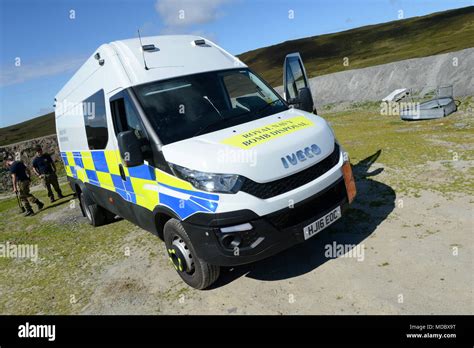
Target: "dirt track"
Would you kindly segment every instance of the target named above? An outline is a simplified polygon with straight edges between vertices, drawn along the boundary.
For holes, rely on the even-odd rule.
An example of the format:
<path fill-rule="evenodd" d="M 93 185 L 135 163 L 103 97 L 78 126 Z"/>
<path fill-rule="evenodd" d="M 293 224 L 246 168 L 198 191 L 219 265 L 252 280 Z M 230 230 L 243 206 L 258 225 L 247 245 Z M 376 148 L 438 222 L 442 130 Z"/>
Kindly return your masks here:
<path fill-rule="evenodd" d="M 177 314 L 418 314 L 473 314 L 473 274 L 468 269 L 473 259 L 472 202 L 470 197 L 460 196 L 450 201 L 426 191 L 417 199 L 396 197 L 394 192 L 375 178 L 358 181 L 360 192 L 371 191 L 376 197 L 363 196 L 355 206 L 358 216 L 342 221 L 308 242 L 256 264 L 224 270 L 221 278 L 212 290 L 196 291 L 185 287 L 167 264 L 163 246 L 157 246 L 157 255 L 150 258 L 150 245 L 134 248 L 130 256 L 107 267 L 101 274 L 91 301 L 80 312 L 94 314 L 156 313 Z M 333 242 L 358 245 L 364 248 L 363 257 L 328 259 L 324 257 L 324 246 Z M 381 195 L 385 196 L 385 204 L 375 208 L 369 204 Z M 366 223 L 351 224 L 352 220 L 358 220 L 366 213 L 372 218 Z M 135 231 L 128 238 L 138 238 L 143 231 Z M 395 206 L 398 199 L 403 199 L 403 208 Z"/>

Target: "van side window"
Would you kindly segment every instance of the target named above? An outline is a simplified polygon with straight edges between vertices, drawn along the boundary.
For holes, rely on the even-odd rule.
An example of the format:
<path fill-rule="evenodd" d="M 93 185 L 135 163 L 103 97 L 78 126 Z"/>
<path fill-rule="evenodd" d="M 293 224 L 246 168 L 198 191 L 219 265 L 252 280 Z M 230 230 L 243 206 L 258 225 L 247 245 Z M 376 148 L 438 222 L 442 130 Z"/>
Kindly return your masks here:
<path fill-rule="evenodd" d="M 108 134 L 106 114 L 105 106 L 104 91 L 100 90 L 85 100 L 83 102 L 83 114 L 88 146 L 90 150 L 105 149 L 108 141 Z"/>
<path fill-rule="evenodd" d="M 121 132 L 131 130 L 135 133 L 138 139 L 143 139 L 145 135 L 141 121 L 139 117 L 138 112 L 133 102 L 128 94 L 124 91 L 113 97 L 111 103 L 112 116 L 113 120 L 115 133 L 118 134 Z"/>

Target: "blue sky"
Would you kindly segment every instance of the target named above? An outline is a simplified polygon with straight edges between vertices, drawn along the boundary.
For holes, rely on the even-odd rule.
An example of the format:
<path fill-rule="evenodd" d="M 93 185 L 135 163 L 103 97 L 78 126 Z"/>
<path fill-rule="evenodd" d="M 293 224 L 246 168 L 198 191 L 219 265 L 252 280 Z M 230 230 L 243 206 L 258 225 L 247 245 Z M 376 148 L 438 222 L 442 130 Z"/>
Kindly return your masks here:
<path fill-rule="evenodd" d="M 439 11 L 473 5 L 473 0 L 291 0 L 89 0 L 0 0 L 0 128 L 24 121 L 51 111 L 55 95 L 90 54 L 103 43 L 126 38 L 135 37 L 138 27 L 144 36 L 149 35 L 190 33 L 203 35 L 214 41 L 233 54 L 238 54 L 246 51 L 292 39 L 345 30 L 365 25 L 396 20 L 401 9 L 405 18 L 423 15 Z M 185 19 L 179 19 L 180 10 L 184 10 Z M 289 11 L 293 11 L 295 18 L 289 19 Z"/>

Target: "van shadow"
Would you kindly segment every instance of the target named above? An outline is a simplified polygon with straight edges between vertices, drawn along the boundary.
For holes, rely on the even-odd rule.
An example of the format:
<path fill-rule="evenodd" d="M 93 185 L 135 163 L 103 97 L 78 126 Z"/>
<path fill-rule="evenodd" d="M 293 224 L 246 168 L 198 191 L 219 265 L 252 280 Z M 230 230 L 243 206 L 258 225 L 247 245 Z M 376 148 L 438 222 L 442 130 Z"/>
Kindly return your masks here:
<path fill-rule="evenodd" d="M 229 268 L 223 268 L 221 276 L 212 288 L 217 288 L 233 281 L 241 276 L 245 276 L 253 279 L 270 281 L 286 279 L 299 276 L 314 270 L 332 258 L 325 256 L 326 246 L 335 243 L 346 246 L 346 251 L 356 247 L 374 232 L 380 223 L 384 221 L 393 210 L 395 205 L 395 193 L 392 187 L 370 178 L 382 173 L 383 168 L 379 168 L 369 171 L 381 154 L 381 149 L 353 166 L 353 171 L 356 181 L 358 194 L 355 200 L 340 220 L 311 239 L 295 246 L 267 259 L 252 264 Z"/>
<path fill-rule="evenodd" d="M 49 203 L 51 204 L 46 203 L 44 208 L 41 210 L 42 212 L 52 208 L 54 208 L 70 202 L 70 198 L 74 198 L 75 195 L 72 193 L 67 195 L 64 195 L 64 198 L 58 199 L 52 203 Z M 49 205 L 46 205 L 47 204 Z"/>

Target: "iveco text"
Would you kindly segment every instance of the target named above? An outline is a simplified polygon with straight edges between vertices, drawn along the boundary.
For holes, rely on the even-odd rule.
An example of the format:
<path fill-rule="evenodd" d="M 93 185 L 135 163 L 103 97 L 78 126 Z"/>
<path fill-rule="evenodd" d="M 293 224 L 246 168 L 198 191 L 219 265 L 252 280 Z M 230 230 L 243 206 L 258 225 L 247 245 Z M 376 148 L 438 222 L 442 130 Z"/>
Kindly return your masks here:
<path fill-rule="evenodd" d="M 247 66 L 211 41 L 195 36 L 158 36 L 112 42 L 99 47 L 56 96 L 56 125 L 60 149 L 70 184 L 80 200 L 82 212 L 94 226 L 105 224 L 118 215 L 163 238 L 169 259 L 183 280 L 191 286 L 200 289 L 206 288 L 218 278 L 221 267 L 248 263 L 268 257 L 314 235 L 341 217 L 345 207 L 355 198 L 356 190 L 348 158 L 327 122 L 316 114 L 304 66 L 298 53 L 289 54 L 284 61 L 284 99 Z"/>

